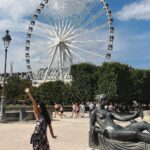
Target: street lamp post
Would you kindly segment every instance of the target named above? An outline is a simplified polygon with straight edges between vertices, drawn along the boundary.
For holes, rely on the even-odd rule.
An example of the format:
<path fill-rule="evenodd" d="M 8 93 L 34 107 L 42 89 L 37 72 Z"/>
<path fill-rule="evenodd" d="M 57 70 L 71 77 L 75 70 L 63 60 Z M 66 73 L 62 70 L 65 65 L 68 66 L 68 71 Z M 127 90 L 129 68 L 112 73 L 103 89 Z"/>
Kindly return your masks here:
<path fill-rule="evenodd" d="M 1 100 L 1 105 L 0 118 L 0 122 L 5 122 L 6 121 L 5 112 L 5 88 L 6 74 L 7 59 L 7 52 L 11 39 L 11 35 L 10 37 L 9 32 L 10 31 L 6 30 L 6 34 L 2 39 L 4 43 L 5 53 L 5 58 L 4 71 L 3 86 Z"/>

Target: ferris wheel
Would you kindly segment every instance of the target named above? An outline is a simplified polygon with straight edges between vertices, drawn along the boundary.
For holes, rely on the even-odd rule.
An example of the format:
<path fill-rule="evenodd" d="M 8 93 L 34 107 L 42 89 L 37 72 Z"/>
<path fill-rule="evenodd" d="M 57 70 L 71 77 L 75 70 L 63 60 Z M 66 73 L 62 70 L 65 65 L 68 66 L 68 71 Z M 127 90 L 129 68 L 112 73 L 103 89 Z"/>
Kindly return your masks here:
<path fill-rule="evenodd" d="M 51 80 L 60 80 L 64 81 L 65 79 L 70 78 L 70 67 L 72 64 L 76 64 L 84 62 L 87 62 L 95 64 L 99 64 L 111 58 L 111 52 L 113 48 L 114 32 L 113 20 L 110 8 L 109 7 L 105 0 L 42 0 L 33 15 L 28 28 L 26 40 L 25 49 L 26 65 L 29 73 L 32 80 L 39 81 L 43 82 Z"/>

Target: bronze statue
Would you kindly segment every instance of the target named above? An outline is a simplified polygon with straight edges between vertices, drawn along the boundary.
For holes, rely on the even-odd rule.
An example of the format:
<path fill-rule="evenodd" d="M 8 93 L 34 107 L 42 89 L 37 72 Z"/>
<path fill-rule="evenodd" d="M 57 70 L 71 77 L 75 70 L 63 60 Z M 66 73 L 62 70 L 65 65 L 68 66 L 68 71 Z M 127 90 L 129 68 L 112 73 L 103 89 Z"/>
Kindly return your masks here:
<path fill-rule="evenodd" d="M 90 118 L 90 142 L 92 142 L 96 145 L 100 144 L 99 143 L 99 139 L 101 135 L 105 138 L 108 139 L 119 141 L 130 142 L 142 142 L 150 144 L 150 123 L 144 121 L 140 122 L 135 122 L 128 125 L 124 127 L 120 126 L 120 125 L 115 123 L 114 120 L 125 121 L 129 121 L 139 117 L 141 113 L 141 110 L 138 111 L 131 115 L 120 115 L 114 112 L 110 112 L 104 109 L 104 106 L 106 102 L 106 97 L 104 94 L 99 100 L 99 108 L 95 108 L 92 112 Z M 143 132 L 145 129 L 147 132 L 148 133 Z"/>

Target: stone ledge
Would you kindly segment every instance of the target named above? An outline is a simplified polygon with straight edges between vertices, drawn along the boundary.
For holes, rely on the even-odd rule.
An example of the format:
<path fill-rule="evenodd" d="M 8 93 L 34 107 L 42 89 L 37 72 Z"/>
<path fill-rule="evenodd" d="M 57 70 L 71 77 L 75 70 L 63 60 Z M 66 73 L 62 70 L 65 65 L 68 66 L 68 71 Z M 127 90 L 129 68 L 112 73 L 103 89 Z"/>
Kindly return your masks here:
<path fill-rule="evenodd" d="M 142 118 L 146 121 L 150 121 L 150 110 L 146 110 L 142 113 L 144 113 L 144 118 Z"/>

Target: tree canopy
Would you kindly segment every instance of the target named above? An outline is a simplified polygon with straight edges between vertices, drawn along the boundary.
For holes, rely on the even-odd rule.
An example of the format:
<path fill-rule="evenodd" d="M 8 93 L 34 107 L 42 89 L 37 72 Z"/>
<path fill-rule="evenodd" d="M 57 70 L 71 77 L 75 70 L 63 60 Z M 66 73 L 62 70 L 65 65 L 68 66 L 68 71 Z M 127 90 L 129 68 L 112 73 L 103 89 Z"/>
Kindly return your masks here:
<path fill-rule="evenodd" d="M 65 104 L 70 104 L 74 101 L 84 101 L 82 102 L 94 101 L 97 94 L 106 94 L 111 102 L 123 102 L 132 103 L 133 100 L 137 100 L 139 102 L 149 104 L 150 98 L 150 70 L 135 69 L 131 67 L 126 64 L 122 64 L 117 62 L 104 62 L 101 66 L 97 66 L 92 64 L 86 63 L 76 64 L 71 66 L 72 83 L 66 84 L 61 81 L 50 82 L 46 82 L 42 84 L 38 87 L 32 87 L 31 81 L 27 80 L 20 79 L 16 77 L 12 77 L 7 80 L 6 89 L 6 93 L 7 99 L 12 100 L 16 99 L 17 100 L 27 99 L 27 98 L 24 92 L 25 87 L 30 87 L 33 93 L 33 94 L 37 101 L 41 100 L 49 104 L 54 104 L 54 102 L 58 101 Z M 0 92 L 2 91 L 2 87 L 0 87 Z"/>

